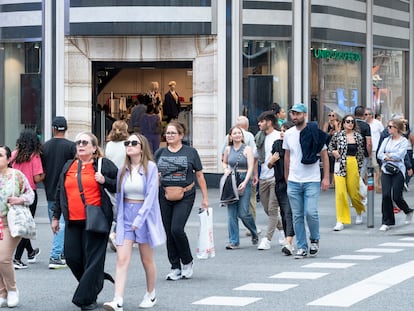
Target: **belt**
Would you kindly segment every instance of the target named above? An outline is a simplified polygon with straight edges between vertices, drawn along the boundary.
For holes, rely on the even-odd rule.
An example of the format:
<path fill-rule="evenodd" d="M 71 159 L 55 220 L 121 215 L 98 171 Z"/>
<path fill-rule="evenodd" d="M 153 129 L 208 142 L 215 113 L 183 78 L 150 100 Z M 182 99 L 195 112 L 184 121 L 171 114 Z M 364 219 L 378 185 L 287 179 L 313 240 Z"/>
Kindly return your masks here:
<path fill-rule="evenodd" d="M 195 183 L 193 181 L 191 184 L 185 187 L 183 187 L 185 193 L 186 192 L 190 190 L 194 187 Z"/>

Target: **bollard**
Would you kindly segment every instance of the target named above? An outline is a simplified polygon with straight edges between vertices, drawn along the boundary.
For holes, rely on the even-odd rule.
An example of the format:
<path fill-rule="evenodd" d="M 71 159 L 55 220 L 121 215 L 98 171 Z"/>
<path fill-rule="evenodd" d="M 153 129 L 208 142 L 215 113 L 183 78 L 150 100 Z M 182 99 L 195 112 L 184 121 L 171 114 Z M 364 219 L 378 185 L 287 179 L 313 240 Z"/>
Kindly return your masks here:
<path fill-rule="evenodd" d="M 374 226 L 374 168 L 371 166 L 367 168 L 367 177 L 368 175 L 367 182 L 367 227 L 369 228 L 373 228 Z"/>

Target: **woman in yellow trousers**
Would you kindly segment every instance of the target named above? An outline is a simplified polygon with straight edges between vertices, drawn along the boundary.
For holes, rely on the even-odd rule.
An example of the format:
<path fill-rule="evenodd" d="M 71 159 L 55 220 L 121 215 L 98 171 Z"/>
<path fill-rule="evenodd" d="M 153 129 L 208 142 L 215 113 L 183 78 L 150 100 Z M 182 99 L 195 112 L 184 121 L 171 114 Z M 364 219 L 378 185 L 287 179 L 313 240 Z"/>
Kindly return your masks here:
<path fill-rule="evenodd" d="M 363 139 L 361 135 L 358 131 L 356 122 L 352 115 L 347 115 L 342 119 L 341 126 L 341 130 L 334 134 L 329 144 L 328 151 L 335 159 L 334 177 L 335 181 L 336 214 L 337 222 L 333 230 L 340 231 L 344 229 L 344 224 L 351 224 L 351 216 L 349 203 L 350 198 L 352 205 L 356 210 L 356 224 L 362 224 L 362 214 L 365 210 L 365 206 L 361 203 L 361 197 L 359 189 L 360 170 L 364 159 L 363 148 Z"/>

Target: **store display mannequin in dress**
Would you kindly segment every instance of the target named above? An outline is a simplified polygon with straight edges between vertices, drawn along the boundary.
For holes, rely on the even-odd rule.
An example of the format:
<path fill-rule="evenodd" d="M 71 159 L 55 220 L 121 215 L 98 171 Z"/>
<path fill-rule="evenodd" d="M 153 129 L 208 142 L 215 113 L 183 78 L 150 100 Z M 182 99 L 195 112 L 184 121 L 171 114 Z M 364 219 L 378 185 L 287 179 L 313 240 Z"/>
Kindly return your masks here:
<path fill-rule="evenodd" d="M 180 105 L 179 96 L 177 92 L 175 91 L 176 83 L 175 81 L 171 81 L 168 83 L 170 90 L 165 95 L 165 97 L 163 105 L 163 112 L 164 118 L 167 122 L 167 123 L 174 119 L 178 118 L 178 115 L 180 111 Z"/>
<path fill-rule="evenodd" d="M 159 91 L 159 84 L 157 81 L 153 81 L 152 83 L 151 81 L 150 94 L 154 107 L 158 108 L 160 119 L 162 120 L 163 113 L 162 108 L 162 97 Z"/>

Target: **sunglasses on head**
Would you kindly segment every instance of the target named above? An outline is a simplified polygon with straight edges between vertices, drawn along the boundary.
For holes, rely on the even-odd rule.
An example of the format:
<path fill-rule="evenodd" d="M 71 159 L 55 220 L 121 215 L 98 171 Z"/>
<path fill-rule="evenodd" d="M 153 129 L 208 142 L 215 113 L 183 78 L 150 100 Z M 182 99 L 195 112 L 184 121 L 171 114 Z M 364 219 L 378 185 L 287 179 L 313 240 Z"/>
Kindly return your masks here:
<path fill-rule="evenodd" d="M 130 145 L 135 146 L 137 146 L 139 143 L 140 145 L 142 144 L 138 141 L 135 140 L 131 141 L 124 141 L 124 146 L 126 146 L 126 147 Z"/>
<path fill-rule="evenodd" d="M 89 141 L 85 140 L 78 140 L 74 143 L 76 143 L 76 145 L 81 146 L 79 145 L 87 146 L 89 143 Z"/>
<path fill-rule="evenodd" d="M 353 125 L 354 121 L 355 120 L 350 119 L 348 119 L 344 121 L 349 124 L 352 123 Z"/>

